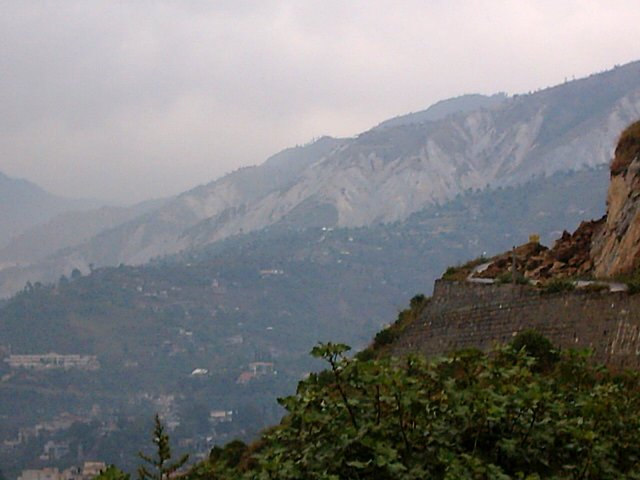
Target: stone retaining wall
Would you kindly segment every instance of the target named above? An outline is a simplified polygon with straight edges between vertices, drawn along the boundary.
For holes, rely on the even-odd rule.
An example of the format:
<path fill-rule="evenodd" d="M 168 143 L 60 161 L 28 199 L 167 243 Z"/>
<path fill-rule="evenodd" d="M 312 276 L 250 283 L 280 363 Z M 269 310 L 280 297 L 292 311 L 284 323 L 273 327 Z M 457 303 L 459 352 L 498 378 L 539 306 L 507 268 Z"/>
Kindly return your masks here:
<path fill-rule="evenodd" d="M 620 293 L 577 291 L 553 294 L 544 294 L 529 286 L 507 285 L 489 285 L 437 280 L 431 302 L 425 309 L 420 319 L 406 329 L 395 344 L 392 353 L 398 355 L 415 352 L 433 356 L 464 348 L 490 349 L 494 344 L 509 342 L 518 332 L 534 328 L 562 348 L 573 347 L 594 349 L 595 359 L 618 368 L 640 368 L 640 295 L 631 295 Z"/>

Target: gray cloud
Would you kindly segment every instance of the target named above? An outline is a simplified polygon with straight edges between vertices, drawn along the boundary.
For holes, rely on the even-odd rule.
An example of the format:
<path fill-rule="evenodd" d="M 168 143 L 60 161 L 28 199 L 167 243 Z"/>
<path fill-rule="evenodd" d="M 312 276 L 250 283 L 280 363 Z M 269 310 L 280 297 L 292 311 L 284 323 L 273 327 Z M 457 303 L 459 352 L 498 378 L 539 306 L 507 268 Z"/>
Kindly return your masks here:
<path fill-rule="evenodd" d="M 640 13 L 636 0 L 498 1 L 381 1 L 218 0 L 214 1 L 5 1 L 0 3 L 0 171 L 30 179 L 59 194 L 131 201 L 175 193 L 211 180 L 239 166 L 259 163 L 276 150 L 322 135 L 353 135 L 388 117 L 424 108 L 440 99 L 470 92 L 524 92 L 640 58 Z"/>

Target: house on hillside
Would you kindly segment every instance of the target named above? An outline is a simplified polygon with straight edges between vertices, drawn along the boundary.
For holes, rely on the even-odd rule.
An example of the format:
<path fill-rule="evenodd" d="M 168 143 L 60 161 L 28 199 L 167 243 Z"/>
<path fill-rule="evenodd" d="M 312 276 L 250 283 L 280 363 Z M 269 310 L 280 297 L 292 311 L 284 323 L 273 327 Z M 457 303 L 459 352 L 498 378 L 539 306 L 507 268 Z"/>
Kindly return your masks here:
<path fill-rule="evenodd" d="M 21 368 L 37 370 L 64 369 L 97 370 L 100 366 L 96 356 L 92 355 L 69 354 L 65 355 L 52 352 L 47 354 L 13 354 L 8 356 L 5 360 L 11 368 Z"/>
<path fill-rule="evenodd" d="M 219 425 L 217 424 L 232 422 L 233 420 L 233 411 L 229 410 L 211 410 L 209 416 L 209 422 L 213 425 Z"/>
<path fill-rule="evenodd" d="M 45 461 L 55 461 L 59 460 L 65 456 L 70 453 L 69 443 L 61 441 L 62 442 L 57 442 L 52 440 L 48 440 L 45 444 L 43 448 L 43 453 L 39 457 L 40 460 Z"/>
<path fill-rule="evenodd" d="M 271 362 L 253 362 L 249 364 L 249 370 L 254 376 L 258 377 L 268 375 L 272 375 L 276 373 L 274 369 L 274 364 Z"/>
<path fill-rule="evenodd" d="M 277 372 L 274 368 L 274 364 L 271 362 L 253 362 L 248 365 L 248 371 L 242 372 L 236 381 L 236 383 L 241 384 L 245 384 L 251 381 L 251 380 L 266 376 L 272 376 L 277 374 Z"/>

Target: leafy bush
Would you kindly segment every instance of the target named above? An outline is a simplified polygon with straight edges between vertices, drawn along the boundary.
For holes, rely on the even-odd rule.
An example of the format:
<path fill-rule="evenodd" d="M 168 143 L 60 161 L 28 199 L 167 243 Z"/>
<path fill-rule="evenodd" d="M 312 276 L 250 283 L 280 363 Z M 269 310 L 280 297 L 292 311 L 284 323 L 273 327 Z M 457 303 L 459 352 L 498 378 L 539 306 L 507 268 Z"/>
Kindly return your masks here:
<path fill-rule="evenodd" d="M 223 462 L 226 467 L 234 468 L 238 466 L 243 456 L 247 450 L 247 445 L 243 442 L 239 440 L 235 440 L 228 443 L 223 447 L 215 447 L 210 451 L 209 458 L 209 463 Z"/>
<path fill-rule="evenodd" d="M 430 298 L 422 294 L 416 294 L 410 301 L 410 308 L 400 312 L 395 322 L 391 325 L 378 332 L 375 336 L 371 348 L 375 351 L 379 350 L 385 346 L 392 344 L 398 339 L 402 331 L 411 323 L 418 318 L 424 308 L 429 303 Z"/>
<path fill-rule="evenodd" d="M 630 294 L 635 294 L 640 293 L 640 269 L 637 269 L 629 274 L 618 277 L 617 280 L 627 285 L 627 292 Z"/>
<path fill-rule="evenodd" d="M 459 267 L 451 266 L 447 268 L 442 277 L 443 280 L 452 281 L 464 281 L 468 274 L 463 270 Z"/>
<path fill-rule="evenodd" d="M 416 310 L 421 308 L 424 306 L 428 299 L 427 298 L 424 294 L 418 294 L 411 298 L 410 303 L 410 307 L 412 310 Z"/>
<path fill-rule="evenodd" d="M 640 277 L 636 277 L 636 278 L 629 280 L 626 284 L 628 288 L 627 292 L 630 294 L 635 294 L 640 293 Z"/>
<path fill-rule="evenodd" d="M 374 343 L 375 349 L 393 343 L 399 336 L 399 332 L 395 329 L 389 327 L 380 331 L 375 335 L 374 339 Z"/>
<path fill-rule="evenodd" d="M 124 472 L 115 466 L 110 464 L 105 470 L 100 472 L 95 478 L 95 480 L 130 480 L 130 475 Z"/>
<path fill-rule="evenodd" d="M 548 339 L 538 332 L 534 330 L 526 330 L 517 334 L 510 345 L 514 352 L 519 352 L 522 350 L 529 356 L 536 359 L 538 369 L 547 370 L 559 360 L 559 354 Z"/>
<path fill-rule="evenodd" d="M 478 351 L 462 352 L 430 362 L 416 356 L 401 360 L 386 359 L 366 362 L 350 360 L 345 356 L 348 346 L 337 344 L 318 345 L 312 353 L 328 362 L 331 383 L 319 382 L 315 374 L 300 384 L 296 394 L 279 400 L 288 412 L 281 424 L 265 433 L 257 444 L 246 451 L 237 468 L 219 469 L 212 463 L 208 472 L 201 466 L 185 477 L 193 479 L 346 479 L 367 478 L 383 480 L 489 478 L 499 479 L 580 478 L 621 479 L 640 478 L 640 395 L 637 372 L 614 375 L 595 365 L 587 355 L 569 351 L 563 353 L 546 371 L 535 367 L 540 360 L 527 354 L 527 348 L 536 351 L 536 355 L 547 355 L 552 351 L 538 334 L 526 331 L 516 341 L 523 346 L 514 353 L 515 344 L 486 355 Z"/>

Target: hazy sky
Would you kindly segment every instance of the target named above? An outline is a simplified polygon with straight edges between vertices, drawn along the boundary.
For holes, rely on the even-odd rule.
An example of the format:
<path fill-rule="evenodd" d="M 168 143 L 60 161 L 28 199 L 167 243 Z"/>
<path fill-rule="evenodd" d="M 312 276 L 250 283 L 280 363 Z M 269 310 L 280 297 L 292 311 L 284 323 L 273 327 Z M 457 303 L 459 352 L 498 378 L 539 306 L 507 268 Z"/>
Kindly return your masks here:
<path fill-rule="evenodd" d="M 352 136 L 392 116 L 423 109 L 438 100 L 466 93 L 523 93 L 640 59 L 640 8 L 638 0 L 531 0 L 511 1 L 475 0 L 339 0 L 284 0 L 136 1 L 60 0 L 49 1 L 0 0 L 0 172 L 29 179 L 55 193 L 129 202 L 181 192 L 244 165 L 257 164 L 279 150 L 323 135 Z"/>

